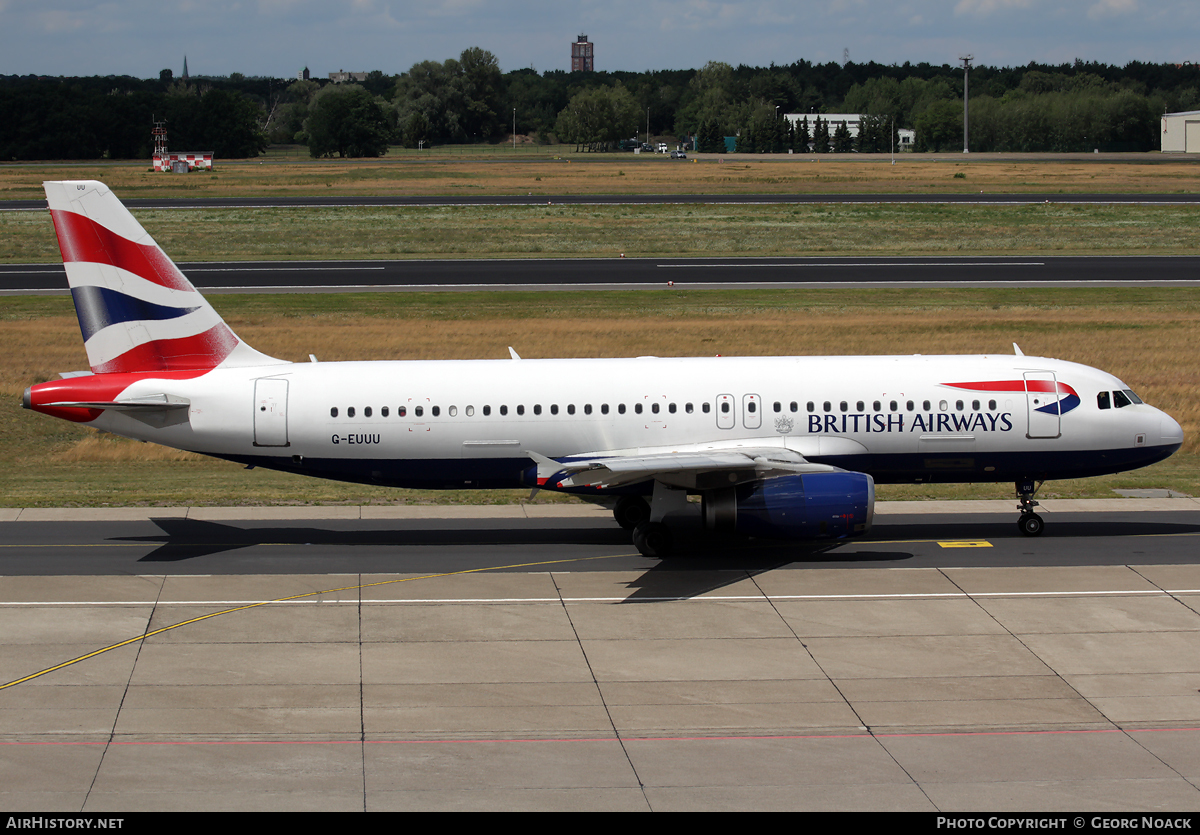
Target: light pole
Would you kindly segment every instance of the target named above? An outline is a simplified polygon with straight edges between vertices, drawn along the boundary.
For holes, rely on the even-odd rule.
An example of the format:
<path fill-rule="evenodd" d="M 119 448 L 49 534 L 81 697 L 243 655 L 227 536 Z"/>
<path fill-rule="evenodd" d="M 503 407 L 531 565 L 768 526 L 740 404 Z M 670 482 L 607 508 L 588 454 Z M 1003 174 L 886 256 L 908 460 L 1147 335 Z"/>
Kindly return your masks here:
<path fill-rule="evenodd" d="M 964 115 L 963 119 L 964 123 L 963 139 L 964 145 L 963 154 L 969 153 L 968 132 L 968 75 L 970 67 L 970 63 L 973 59 L 973 55 L 969 54 L 965 56 L 960 56 L 964 70 Z"/>
<path fill-rule="evenodd" d="M 516 109 L 514 106 L 513 111 L 513 130 L 512 132 L 513 136 L 512 140 L 514 153 L 515 151 L 516 143 L 515 120 L 516 113 Z"/>

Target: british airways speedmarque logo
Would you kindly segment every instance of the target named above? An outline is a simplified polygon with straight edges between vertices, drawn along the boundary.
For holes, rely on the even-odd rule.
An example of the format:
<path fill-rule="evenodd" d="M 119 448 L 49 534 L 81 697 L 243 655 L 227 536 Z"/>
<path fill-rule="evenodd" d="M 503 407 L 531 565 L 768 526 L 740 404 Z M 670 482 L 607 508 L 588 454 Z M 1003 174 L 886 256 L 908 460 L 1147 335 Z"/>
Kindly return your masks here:
<path fill-rule="evenodd" d="M 808 414 L 808 430 L 809 434 L 906 433 L 919 431 L 925 433 L 1005 432 L 1013 431 L 1013 414 L 1009 412 L 956 410 L 931 412 Z M 1034 395 L 1035 411 L 1054 416 L 1066 414 L 1080 405 L 1080 397 L 1070 385 L 1052 380 L 1028 379 L 947 383 L 941 385 L 968 391 L 985 392 L 1029 393 Z"/>
<path fill-rule="evenodd" d="M 1020 380 L 988 381 L 943 384 L 950 387 L 974 391 L 995 392 L 1036 392 L 1048 394 L 1046 405 L 1039 406 L 1034 410 L 1051 415 L 1060 415 L 1068 413 L 1080 405 L 1080 399 L 1076 391 L 1069 385 L 1051 380 Z"/>

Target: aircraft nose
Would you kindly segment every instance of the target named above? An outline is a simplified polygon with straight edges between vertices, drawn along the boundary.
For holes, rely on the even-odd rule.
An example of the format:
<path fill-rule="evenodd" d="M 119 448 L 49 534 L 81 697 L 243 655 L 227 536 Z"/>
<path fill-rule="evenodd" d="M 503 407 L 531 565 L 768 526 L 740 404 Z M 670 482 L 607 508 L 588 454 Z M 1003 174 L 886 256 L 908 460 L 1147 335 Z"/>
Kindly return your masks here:
<path fill-rule="evenodd" d="M 1181 444 L 1183 440 L 1183 433 L 1180 424 L 1167 414 L 1162 413 L 1160 419 L 1160 438 L 1163 443 Z"/>

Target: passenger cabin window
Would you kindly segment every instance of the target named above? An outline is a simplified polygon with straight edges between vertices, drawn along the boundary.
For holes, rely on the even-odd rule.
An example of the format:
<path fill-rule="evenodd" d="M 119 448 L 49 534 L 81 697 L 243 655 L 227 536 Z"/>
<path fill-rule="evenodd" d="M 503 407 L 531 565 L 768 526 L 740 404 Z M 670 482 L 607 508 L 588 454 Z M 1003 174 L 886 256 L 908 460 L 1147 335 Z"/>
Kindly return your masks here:
<path fill-rule="evenodd" d="M 710 413 L 711 404 L 707 401 L 702 404 L 702 412 L 706 414 Z"/>
<path fill-rule="evenodd" d="M 364 408 L 363 412 L 365 417 L 369 417 L 368 418 L 372 416 L 372 407 L 369 406 Z"/>
<path fill-rule="evenodd" d="M 355 417 L 355 407 L 347 407 L 347 416 L 351 418 Z"/>
<path fill-rule="evenodd" d="M 423 416 L 423 406 L 416 406 L 414 409 L 414 414 L 417 418 Z"/>
<path fill-rule="evenodd" d="M 330 410 L 330 416 L 334 418 L 338 417 L 338 408 L 333 406 Z"/>
<path fill-rule="evenodd" d="M 400 406 L 397 411 L 399 417 L 406 417 L 406 406 Z"/>
<path fill-rule="evenodd" d="M 384 405 L 381 409 L 381 416 L 385 418 L 389 416 L 389 407 Z"/>
<path fill-rule="evenodd" d="M 431 415 L 435 417 L 440 416 L 440 406 L 431 406 Z"/>

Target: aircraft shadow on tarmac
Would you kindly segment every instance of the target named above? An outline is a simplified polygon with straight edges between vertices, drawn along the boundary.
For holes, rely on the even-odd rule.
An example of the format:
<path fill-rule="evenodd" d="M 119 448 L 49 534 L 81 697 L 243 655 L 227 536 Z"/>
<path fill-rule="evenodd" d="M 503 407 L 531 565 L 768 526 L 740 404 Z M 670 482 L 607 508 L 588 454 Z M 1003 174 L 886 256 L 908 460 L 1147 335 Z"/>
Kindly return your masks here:
<path fill-rule="evenodd" d="M 837 543 L 785 543 L 706 537 L 700 529 L 682 530 L 679 556 L 660 560 L 645 558 L 635 552 L 629 541 L 629 533 L 616 526 L 570 525 L 531 529 L 498 527 L 485 521 L 476 527 L 463 527 L 460 521 L 442 528 L 412 527 L 343 530 L 305 526 L 261 527 L 174 518 L 151 519 L 163 531 L 163 535 L 115 537 L 117 541 L 159 546 L 139 559 L 139 563 L 180 563 L 231 551 L 259 547 L 297 546 L 295 561 L 302 562 L 309 546 L 355 550 L 388 551 L 375 565 L 354 561 L 361 572 L 433 573 L 485 568 L 476 554 L 469 566 L 447 563 L 441 555 L 428 551 L 432 547 L 519 549 L 531 564 L 551 560 L 571 546 L 597 546 L 613 551 L 619 564 L 583 562 L 576 564 L 600 569 L 623 568 L 642 572 L 625 586 L 633 591 L 622 603 L 640 603 L 692 597 L 724 588 L 758 574 L 799 562 L 842 561 L 840 557 L 826 555 Z M 865 557 L 874 560 L 905 560 L 913 555 L 905 552 L 887 553 L 876 551 Z M 567 553 L 561 564 L 571 566 L 572 561 Z M 547 549 L 544 555 L 527 549 Z M 394 549 L 420 549 L 407 553 Z"/>
<path fill-rule="evenodd" d="M 868 538 L 842 541 L 780 542 L 713 536 L 686 524 L 677 533 L 677 555 L 655 562 L 676 571 L 721 569 L 752 570 L 792 563 L 850 563 L 862 561 L 900 563 L 914 558 L 917 544 L 951 540 L 1015 541 L 1028 548 L 1049 540 L 1188 534 L 1200 533 L 1200 522 L 1170 521 L 1154 514 L 1128 514 L 1118 517 L 1090 513 L 1050 520 L 1043 536 L 1034 539 L 1021 536 L 1014 520 L 992 516 L 943 522 L 927 517 L 894 518 L 876 524 Z M 560 556 L 562 546 L 605 547 L 636 560 L 627 532 L 614 525 L 556 523 L 548 527 L 506 526 L 485 520 L 445 522 L 439 527 L 399 525 L 345 529 L 314 527 L 241 525 L 175 518 L 153 518 L 163 535 L 119 537 L 121 541 L 159 545 L 138 561 L 145 563 L 179 562 L 234 550 L 266 546 L 337 546 L 353 550 L 455 547 L 517 547 L 553 549 L 545 557 L 527 551 L 530 562 Z M 399 570 L 412 570 L 409 554 L 389 554 Z M 424 558 L 421 570 L 436 570 Z"/>

